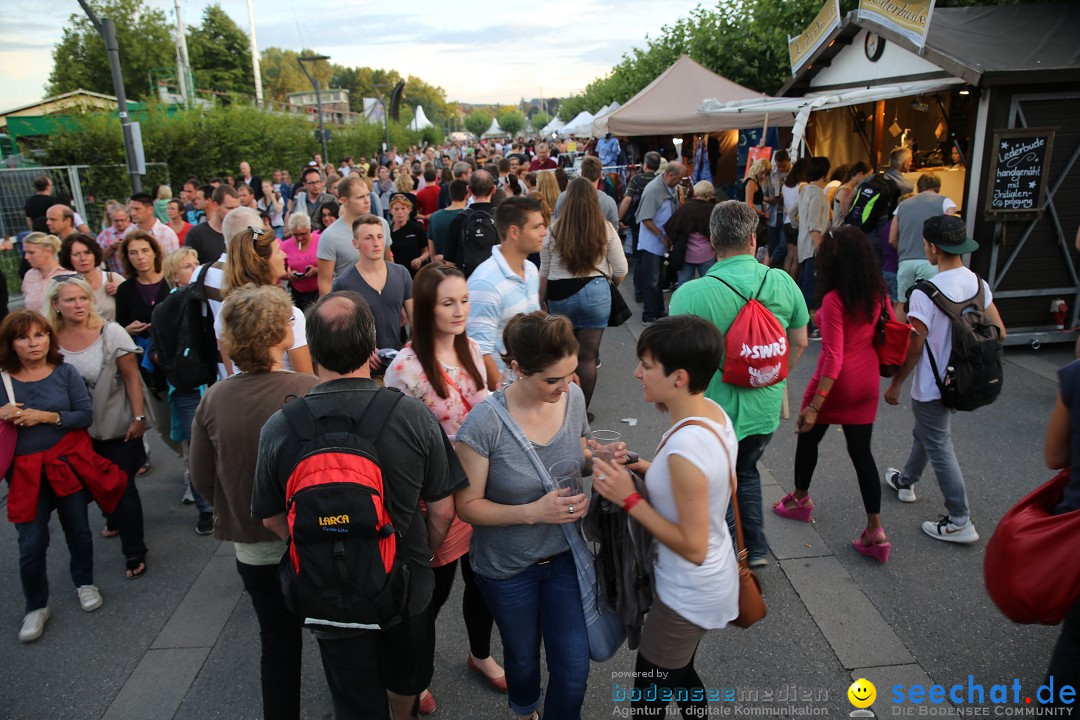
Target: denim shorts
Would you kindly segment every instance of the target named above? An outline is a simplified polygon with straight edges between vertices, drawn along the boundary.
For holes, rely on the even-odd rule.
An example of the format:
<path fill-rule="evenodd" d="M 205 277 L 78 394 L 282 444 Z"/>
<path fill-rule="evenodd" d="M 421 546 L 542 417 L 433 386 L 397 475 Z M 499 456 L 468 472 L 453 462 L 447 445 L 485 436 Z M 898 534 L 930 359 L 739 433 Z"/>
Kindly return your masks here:
<path fill-rule="evenodd" d="M 563 315 L 570 319 L 575 329 L 602 329 L 607 327 L 611 309 L 611 298 L 607 279 L 601 275 L 593 278 L 575 294 L 563 300 L 548 300 L 549 313 Z"/>

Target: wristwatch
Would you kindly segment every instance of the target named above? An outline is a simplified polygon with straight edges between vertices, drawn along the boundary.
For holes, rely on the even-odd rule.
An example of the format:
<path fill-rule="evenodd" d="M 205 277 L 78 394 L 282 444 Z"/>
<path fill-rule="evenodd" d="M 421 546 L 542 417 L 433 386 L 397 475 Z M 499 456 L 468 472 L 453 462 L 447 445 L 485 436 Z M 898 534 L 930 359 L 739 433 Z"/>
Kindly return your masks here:
<path fill-rule="evenodd" d="M 61 414 L 57 411 L 57 419 L 55 423 L 55 426 L 59 428 L 62 427 L 62 418 Z"/>
<path fill-rule="evenodd" d="M 138 415 L 140 416 L 135 416 L 133 417 L 133 421 L 145 421 L 147 416 L 143 415 Z"/>

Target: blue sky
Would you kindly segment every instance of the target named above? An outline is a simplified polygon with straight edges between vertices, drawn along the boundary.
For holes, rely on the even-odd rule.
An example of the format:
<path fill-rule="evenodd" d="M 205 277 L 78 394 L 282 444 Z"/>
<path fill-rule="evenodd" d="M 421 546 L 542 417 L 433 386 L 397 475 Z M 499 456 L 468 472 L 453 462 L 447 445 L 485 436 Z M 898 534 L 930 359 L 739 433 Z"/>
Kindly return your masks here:
<path fill-rule="evenodd" d="M 389 3 L 310 3 L 303 0 L 254 0 L 257 39 L 260 49 L 271 46 L 298 49 L 306 47 L 331 56 L 334 62 L 349 65 L 393 68 L 444 88 L 450 101 L 516 103 L 521 97 L 562 96 L 582 89 L 590 81 L 609 70 L 630 47 L 643 45 L 647 34 L 656 35 L 661 26 L 689 13 L 698 0 L 547 0 L 537 3 L 509 2 L 477 5 L 482 11 L 470 14 L 469 3 L 453 3 L 442 0 L 413 0 L 400 5 Z M 81 11 L 77 0 L 4 0 L 0 6 L 0 111 L 42 99 L 52 62 L 51 52 L 69 15 Z M 246 0 L 221 0 L 220 5 L 246 31 L 248 24 Z M 207 0 L 180 0 L 185 23 L 198 24 Z M 175 23 L 173 0 L 148 0 L 148 4 L 161 9 Z M 313 6 L 333 8 L 312 13 Z"/>

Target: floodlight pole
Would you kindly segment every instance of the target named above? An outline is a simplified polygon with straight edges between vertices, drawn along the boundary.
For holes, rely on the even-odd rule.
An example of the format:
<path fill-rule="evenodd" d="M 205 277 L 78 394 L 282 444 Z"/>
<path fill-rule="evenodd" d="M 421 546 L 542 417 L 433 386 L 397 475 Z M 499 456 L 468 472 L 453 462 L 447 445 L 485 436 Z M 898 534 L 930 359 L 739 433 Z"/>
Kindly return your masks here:
<path fill-rule="evenodd" d="M 103 38 L 109 60 L 114 88 L 117 99 L 127 165 L 133 192 L 138 193 L 142 191 L 141 180 L 137 167 L 134 142 L 130 119 L 127 110 L 127 100 L 119 57 L 119 50 L 114 25 L 111 19 L 105 18 L 99 20 L 84 0 L 79 0 L 79 3 L 95 28 Z"/>
<path fill-rule="evenodd" d="M 316 94 L 319 134 L 321 142 L 323 162 L 329 162 L 329 157 L 326 136 L 321 98 L 320 84 L 318 80 L 312 77 L 305 67 L 304 62 L 309 61 L 328 60 L 329 56 L 299 56 L 298 62 L 303 72 L 307 78 L 312 84 Z"/>

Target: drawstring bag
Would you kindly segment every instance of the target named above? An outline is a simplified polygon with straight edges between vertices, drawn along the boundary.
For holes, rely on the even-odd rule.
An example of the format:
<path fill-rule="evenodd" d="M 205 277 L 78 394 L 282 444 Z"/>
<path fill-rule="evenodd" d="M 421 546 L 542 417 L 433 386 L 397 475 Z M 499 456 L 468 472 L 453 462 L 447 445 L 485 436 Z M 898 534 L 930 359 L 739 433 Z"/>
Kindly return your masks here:
<path fill-rule="evenodd" d="M 767 270 L 753 298 L 747 298 L 728 283 L 716 275 L 705 275 L 719 281 L 746 302 L 735 318 L 725 335 L 725 353 L 722 377 L 723 383 L 746 388 L 760 388 L 772 386 L 785 380 L 788 374 L 788 355 L 787 332 L 773 313 L 756 299 L 760 294 L 768 275 Z"/>
<path fill-rule="evenodd" d="M 1076 549 L 1080 544 L 1080 509 L 1055 515 L 1053 509 L 1062 499 L 1064 491 L 1070 480 L 1070 470 L 1066 468 L 1053 478 L 1023 498 L 1003 516 L 987 546 L 984 563 L 984 577 L 988 594 L 1003 614 L 1015 623 L 1058 625 L 1080 597 L 1080 565 L 1076 558 Z"/>
<path fill-rule="evenodd" d="M 0 423 L 0 477 L 6 477 L 13 463 L 18 435 L 18 428 L 11 422 L 5 421 Z M 14 405 L 16 401 L 10 375 L 6 372 L 1 372 L 3 385 L 7 393 L 8 403 Z"/>

